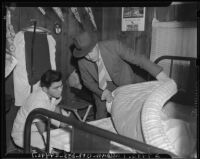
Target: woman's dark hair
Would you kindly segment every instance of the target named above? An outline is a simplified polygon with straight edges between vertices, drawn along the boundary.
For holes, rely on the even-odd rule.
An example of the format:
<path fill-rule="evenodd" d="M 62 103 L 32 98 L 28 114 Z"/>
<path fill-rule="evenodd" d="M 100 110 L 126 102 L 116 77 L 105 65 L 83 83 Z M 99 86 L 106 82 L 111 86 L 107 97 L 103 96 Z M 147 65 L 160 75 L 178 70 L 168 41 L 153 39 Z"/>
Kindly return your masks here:
<path fill-rule="evenodd" d="M 41 76 L 40 85 L 42 87 L 44 87 L 49 88 L 53 82 L 56 82 L 61 81 L 62 77 L 62 76 L 61 72 L 53 70 L 49 70 L 47 71 Z"/>

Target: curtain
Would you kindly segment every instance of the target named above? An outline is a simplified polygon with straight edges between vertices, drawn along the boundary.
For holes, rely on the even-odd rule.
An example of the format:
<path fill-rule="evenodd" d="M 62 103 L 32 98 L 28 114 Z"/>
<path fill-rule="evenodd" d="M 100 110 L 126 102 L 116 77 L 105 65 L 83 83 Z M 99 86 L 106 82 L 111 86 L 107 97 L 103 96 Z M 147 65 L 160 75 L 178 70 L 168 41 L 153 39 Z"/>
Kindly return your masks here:
<path fill-rule="evenodd" d="M 153 61 L 159 57 L 165 55 L 181 56 L 190 57 L 197 57 L 197 27 L 195 22 L 179 22 L 175 21 L 167 22 L 162 22 L 156 21 L 154 18 L 152 25 L 152 37 L 151 48 L 150 59 Z M 187 84 L 187 80 L 186 78 L 189 74 L 189 62 L 177 61 L 175 61 L 172 73 L 172 77 L 177 83 L 179 88 L 181 88 L 185 89 Z M 164 72 L 168 74 L 169 74 L 170 69 L 169 71 L 170 61 L 168 60 L 163 60 L 158 64 L 160 65 L 164 68 Z"/>
<path fill-rule="evenodd" d="M 163 55 L 171 55 L 182 56 L 193 57 L 197 57 L 197 28 L 193 22 L 180 22 L 175 21 L 171 22 L 154 22 L 152 25 L 152 35 L 151 52 L 150 57 L 153 61 L 157 58 Z"/>

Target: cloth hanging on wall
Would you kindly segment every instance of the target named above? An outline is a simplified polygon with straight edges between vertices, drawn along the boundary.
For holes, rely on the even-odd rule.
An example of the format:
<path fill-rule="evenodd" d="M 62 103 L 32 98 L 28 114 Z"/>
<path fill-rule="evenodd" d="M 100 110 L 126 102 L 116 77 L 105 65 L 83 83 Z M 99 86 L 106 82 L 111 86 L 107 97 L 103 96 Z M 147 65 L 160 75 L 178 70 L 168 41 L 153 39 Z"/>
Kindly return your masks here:
<path fill-rule="evenodd" d="M 91 7 L 71 7 L 71 10 L 77 21 L 82 24 L 84 30 L 97 30 L 97 28 L 93 14 Z"/>
<path fill-rule="evenodd" d="M 37 7 L 40 12 L 44 15 L 46 14 L 45 10 L 41 7 Z"/>
<path fill-rule="evenodd" d="M 151 48 L 150 59 L 153 61 L 159 57 L 165 55 L 179 56 L 188 57 L 197 57 L 197 28 L 193 22 L 180 22 L 176 21 L 166 22 L 159 22 L 156 18 L 156 14 L 153 16 L 155 16 L 152 24 L 152 35 Z M 183 61 L 174 61 L 173 69 L 171 77 L 175 80 L 178 85 L 179 88 L 183 88 L 186 89 L 187 85 L 187 80 L 185 80 L 185 77 L 187 77 L 188 71 L 189 62 Z M 171 64 L 170 60 L 164 60 L 159 63 L 164 69 L 164 72 L 169 75 L 170 71 L 170 64 Z"/>
<path fill-rule="evenodd" d="M 16 106 L 20 106 L 24 104 L 25 99 L 29 96 L 31 87 L 29 83 L 28 78 L 26 66 L 25 49 L 25 44 L 24 31 L 21 31 L 17 33 L 14 39 L 14 44 L 16 48 L 14 55 L 16 58 L 18 62 L 13 72 L 14 88 L 15 104 Z M 48 34 L 47 33 L 47 38 L 49 50 L 50 60 L 51 68 L 55 70 L 56 70 L 55 54 L 56 50 L 55 45 L 56 47 L 56 42 L 52 35 Z M 33 91 L 39 88 L 39 80 L 37 83 L 33 85 Z"/>
<path fill-rule="evenodd" d="M 6 43 L 6 47 L 7 51 L 11 54 L 13 54 L 14 50 L 15 52 L 15 47 L 13 43 L 15 35 L 15 32 L 13 27 L 11 23 L 11 11 L 9 10 L 7 10 L 6 19 L 6 41 L 7 39 Z"/>
<path fill-rule="evenodd" d="M 16 58 L 13 55 L 14 50 L 15 52 L 15 47 L 13 43 L 14 43 L 15 32 L 13 27 L 11 23 L 11 12 L 8 8 L 7 10 L 6 19 L 6 48 L 5 65 L 5 77 L 6 77 L 11 73 L 15 66 L 16 66 L 17 62 Z"/>
<path fill-rule="evenodd" d="M 32 40 L 33 32 L 25 32 L 24 34 L 25 44 L 25 48 L 26 68 L 28 75 L 28 80 L 30 85 L 37 83 L 38 79 L 39 81 L 43 73 L 47 71 L 49 69 L 51 69 L 50 59 L 49 50 L 48 46 L 47 35 L 43 33 L 36 33 L 35 36 L 35 43 L 33 47 L 34 49 L 33 55 L 33 59 L 31 59 L 31 55 Z M 33 61 L 32 67 L 31 64 L 31 60 Z"/>
<path fill-rule="evenodd" d="M 75 17 L 78 22 L 81 23 L 81 21 L 80 16 L 78 12 L 77 7 L 71 7 L 71 10 Z"/>
<path fill-rule="evenodd" d="M 179 22 L 175 21 L 169 22 L 160 22 L 155 19 L 153 23 L 152 24 L 152 35 L 151 50 L 150 59 L 153 61 L 157 58 L 163 55 L 173 55 L 180 56 L 193 57 L 197 57 L 197 28 L 193 22 Z"/>
<path fill-rule="evenodd" d="M 9 77 L 8 76 L 12 71 L 16 65 L 17 63 L 17 61 L 15 57 L 8 53 L 6 53 L 5 60 L 5 77 Z"/>
<path fill-rule="evenodd" d="M 61 8 L 57 7 L 52 7 L 54 11 L 60 19 L 60 20 L 64 22 L 64 16 L 62 12 Z"/>
<path fill-rule="evenodd" d="M 97 28 L 94 18 L 93 13 L 91 7 L 85 7 L 85 9 L 89 15 L 90 17 L 90 19 L 95 29 L 96 31 L 97 29 Z"/>

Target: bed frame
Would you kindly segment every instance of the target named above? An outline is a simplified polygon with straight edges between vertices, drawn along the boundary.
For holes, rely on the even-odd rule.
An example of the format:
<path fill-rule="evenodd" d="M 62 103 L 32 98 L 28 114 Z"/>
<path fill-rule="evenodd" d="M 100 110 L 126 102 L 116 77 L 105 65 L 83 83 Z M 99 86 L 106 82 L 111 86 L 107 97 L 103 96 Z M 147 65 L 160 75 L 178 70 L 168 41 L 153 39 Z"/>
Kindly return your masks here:
<path fill-rule="evenodd" d="M 27 154 L 31 153 L 33 149 L 38 151 L 40 153 L 49 153 L 50 130 L 50 119 L 55 119 L 68 124 L 72 125 L 70 149 L 72 154 L 73 153 L 108 153 L 109 151 L 110 145 L 110 141 L 114 141 L 116 142 L 135 149 L 142 153 L 156 155 L 164 155 L 170 157 L 177 157 L 177 156 L 168 151 L 152 146 L 124 136 L 118 135 L 108 131 L 96 127 L 83 122 L 71 119 L 64 116 L 48 110 L 42 108 L 38 108 L 34 110 L 28 115 L 27 121 L 26 119 L 24 138 L 24 153 Z M 36 149 L 30 146 L 31 128 L 32 123 L 34 119 L 39 118 L 47 122 L 47 137 L 46 148 L 45 150 L 41 150 L 37 148 Z M 65 131 L 69 131 L 67 127 Z"/>
<path fill-rule="evenodd" d="M 132 148 L 140 152 L 148 154 L 166 154 L 171 156 L 172 157 L 177 157 L 176 155 L 162 149 L 140 142 L 136 140 L 107 131 L 88 124 L 84 122 L 77 121 L 58 114 L 41 108 L 39 108 L 32 111 L 27 118 L 25 126 L 24 141 L 24 153 L 31 153 L 33 149 L 30 145 L 31 125 L 35 118 L 41 118 L 48 123 L 46 124 L 47 128 L 47 136 L 46 149 L 39 152 L 49 153 L 50 127 L 50 119 L 52 118 L 65 123 L 72 125 L 70 149 L 72 153 L 108 153 L 110 148 L 110 141 L 114 141 L 116 142 Z M 167 59 L 171 61 L 170 68 L 170 76 L 173 69 L 173 61 L 175 60 L 190 61 L 190 71 L 195 77 L 193 70 L 197 71 L 196 62 L 196 58 L 185 57 L 173 56 L 163 56 L 154 61 L 158 64 L 163 59 Z"/>
<path fill-rule="evenodd" d="M 175 67 L 177 61 L 180 62 L 185 62 L 189 63 L 188 73 L 187 77 L 185 77 L 184 81 L 187 83 L 185 91 L 182 87 L 181 87 L 179 82 L 175 81 L 177 82 L 178 89 L 178 93 L 177 94 L 173 96 L 172 101 L 174 101 L 178 103 L 188 105 L 197 106 L 198 101 L 198 95 L 197 97 L 198 89 L 197 91 L 198 86 L 197 77 L 198 70 L 197 63 L 197 58 L 191 57 L 173 56 L 162 56 L 158 58 L 153 62 L 159 65 L 160 62 L 164 61 L 164 60 L 169 62 L 170 66 L 169 67 L 169 77 L 173 79 L 173 70 Z M 149 74 L 148 79 L 148 80 L 152 80 L 152 78 Z"/>

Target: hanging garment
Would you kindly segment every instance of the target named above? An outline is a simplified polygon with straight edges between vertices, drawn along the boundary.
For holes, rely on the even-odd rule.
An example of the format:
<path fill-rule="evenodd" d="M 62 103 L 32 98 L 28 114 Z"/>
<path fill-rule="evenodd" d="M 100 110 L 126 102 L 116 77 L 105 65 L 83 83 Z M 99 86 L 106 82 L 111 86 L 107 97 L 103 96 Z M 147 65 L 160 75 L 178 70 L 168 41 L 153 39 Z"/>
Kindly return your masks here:
<path fill-rule="evenodd" d="M 14 44 L 16 48 L 14 55 L 16 58 L 18 62 L 13 72 L 14 88 L 15 104 L 16 106 L 20 106 L 24 104 L 25 99 L 29 96 L 31 87 L 29 83 L 28 78 L 26 66 L 25 49 L 25 44 L 24 31 L 19 31 L 15 36 L 14 40 Z M 56 70 L 55 53 L 56 50 L 55 49 L 56 42 L 51 34 L 47 34 L 47 38 L 49 50 L 50 60 L 51 68 L 55 70 Z M 33 91 L 37 89 L 39 85 L 39 80 L 37 83 L 33 85 Z M 38 41 L 34 42 L 37 43 L 37 42 Z"/>
<path fill-rule="evenodd" d="M 39 81 L 43 73 L 50 69 L 51 69 L 50 59 L 49 50 L 48 46 L 47 35 L 43 33 L 35 33 L 35 41 L 34 45 L 32 44 L 33 32 L 24 32 L 25 46 L 25 50 L 26 68 L 28 75 L 28 80 L 30 85 L 33 85 Z M 32 48 L 33 46 L 33 55 L 31 55 L 32 53 L 31 47 Z"/>

